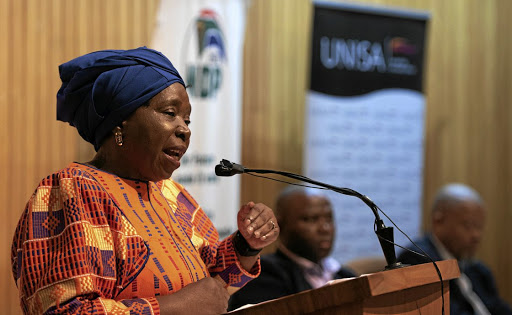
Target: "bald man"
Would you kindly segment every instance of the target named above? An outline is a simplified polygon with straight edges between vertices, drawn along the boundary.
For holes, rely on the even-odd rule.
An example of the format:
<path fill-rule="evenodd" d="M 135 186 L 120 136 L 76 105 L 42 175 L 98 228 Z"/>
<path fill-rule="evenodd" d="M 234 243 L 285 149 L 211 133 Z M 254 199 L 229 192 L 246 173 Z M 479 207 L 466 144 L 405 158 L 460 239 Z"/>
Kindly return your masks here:
<path fill-rule="evenodd" d="M 280 228 L 280 243 L 276 253 L 262 256 L 261 261 L 261 275 L 233 295 L 230 300 L 229 310 L 237 308 L 246 304 L 254 304 L 322 286 L 331 280 L 356 276 L 348 269 L 342 268 L 338 262 L 328 256 L 332 250 L 335 234 L 335 227 L 332 208 L 330 201 L 316 190 L 292 186 L 283 190 L 279 195 L 276 202 L 276 215 Z"/>
<path fill-rule="evenodd" d="M 432 228 L 431 232 L 415 242 L 420 247 L 435 261 L 457 258 L 461 272 L 460 278 L 450 281 L 450 306 L 451 314 L 458 315 L 465 315 L 512 314 L 512 309 L 499 296 L 492 273 L 483 263 L 475 259 L 474 255 L 482 238 L 486 217 L 486 210 L 485 205 L 479 194 L 472 188 L 462 184 L 454 183 L 441 187 L 434 200 L 431 215 Z M 426 258 L 404 250 L 397 259 L 403 263 L 412 264 L 426 263 L 430 261 Z M 409 248 L 418 251 L 414 246 Z"/>

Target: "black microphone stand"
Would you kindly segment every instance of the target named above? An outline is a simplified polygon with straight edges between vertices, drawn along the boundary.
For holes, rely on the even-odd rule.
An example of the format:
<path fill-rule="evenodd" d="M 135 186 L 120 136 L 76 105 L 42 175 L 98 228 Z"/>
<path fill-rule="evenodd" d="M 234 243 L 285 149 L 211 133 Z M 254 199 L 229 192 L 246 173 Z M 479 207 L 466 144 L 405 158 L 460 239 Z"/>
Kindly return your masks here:
<path fill-rule="evenodd" d="M 261 169 L 250 169 L 224 159 L 215 167 L 215 172 L 217 176 L 232 176 L 236 174 L 248 173 L 267 174 L 275 174 L 291 178 L 329 189 L 330 190 L 342 194 L 356 197 L 363 201 L 373 212 L 375 217 L 375 232 L 377 235 L 387 263 L 385 270 L 389 270 L 404 267 L 405 265 L 397 261 L 394 246 L 393 227 L 386 227 L 378 212 L 378 208 L 370 198 L 352 189 L 333 186 L 328 184 L 316 181 L 301 175 L 280 171 Z"/>

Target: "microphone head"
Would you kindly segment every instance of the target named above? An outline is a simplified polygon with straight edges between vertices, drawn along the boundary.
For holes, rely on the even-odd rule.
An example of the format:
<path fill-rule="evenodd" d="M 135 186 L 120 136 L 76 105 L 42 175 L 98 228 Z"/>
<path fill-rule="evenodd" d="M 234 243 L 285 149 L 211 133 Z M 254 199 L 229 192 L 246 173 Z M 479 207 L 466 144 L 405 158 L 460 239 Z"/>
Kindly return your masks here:
<path fill-rule="evenodd" d="M 215 170 L 215 174 L 218 176 L 232 176 L 236 174 L 240 174 L 244 173 L 245 169 L 243 166 L 235 163 L 231 163 L 230 161 L 224 159 L 219 163 L 221 164 L 216 165 Z"/>
<path fill-rule="evenodd" d="M 234 175 L 228 168 L 220 164 L 219 164 L 215 166 L 215 174 L 218 176 L 230 176 Z"/>

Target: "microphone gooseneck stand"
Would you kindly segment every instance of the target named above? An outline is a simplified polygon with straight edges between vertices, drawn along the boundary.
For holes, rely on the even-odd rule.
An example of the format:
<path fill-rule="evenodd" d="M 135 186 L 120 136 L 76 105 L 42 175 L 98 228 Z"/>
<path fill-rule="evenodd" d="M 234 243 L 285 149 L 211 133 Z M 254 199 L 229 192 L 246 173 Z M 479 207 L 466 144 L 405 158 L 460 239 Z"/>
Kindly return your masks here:
<path fill-rule="evenodd" d="M 374 228 L 378 238 L 387 263 L 385 270 L 395 269 L 408 266 L 397 261 L 394 246 L 393 228 L 385 226 L 379 215 L 379 209 L 373 201 L 368 197 L 354 190 L 347 188 L 342 188 L 316 181 L 301 175 L 280 171 L 261 169 L 250 169 L 224 159 L 215 168 L 215 172 L 217 176 L 231 176 L 245 173 L 252 174 L 256 173 L 263 174 L 275 174 L 295 179 L 328 189 L 345 195 L 354 196 L 362 200 L 373 211 L 375 218 Z M 436 263 L 424 250 L 419 247 L 404 233 L 404 234 L 423 254 L 422 256 L 427 257 L 433 264 L 439 277 L 441 286 L 441 292 L 444 292 L 444 287 L 442 275 Z M 445 304 L 444 294 L 441 294 L 442 303 L 441 310 L 441 314 L 445 314 L 444 304 Z"/>
<path fill-rule="evenodd" d="M 269 174 L 275 174 L 291 178 L 329 189 L 330 190 L 342 194 L 356 197 L 363 201 L 373 212 L 375 217 L 375 232 L 378 236 L 381 247 L 387 263 L 386 270 L 394 269 L 404 267 L 405 265 L 397 261 L 394 246 L 393 227 L 386 227 L 378 212 L 378 208 L 374 202 L 368 197 L 352 189 L 333 186 L 328 184 L 316 181 L 301 175 L 280 171 L 261 169 L 250 169 L 224 159 L 215 168 L 215 172 L 217 176 L 232 176 L 238 174 L 248 173 Z"/>

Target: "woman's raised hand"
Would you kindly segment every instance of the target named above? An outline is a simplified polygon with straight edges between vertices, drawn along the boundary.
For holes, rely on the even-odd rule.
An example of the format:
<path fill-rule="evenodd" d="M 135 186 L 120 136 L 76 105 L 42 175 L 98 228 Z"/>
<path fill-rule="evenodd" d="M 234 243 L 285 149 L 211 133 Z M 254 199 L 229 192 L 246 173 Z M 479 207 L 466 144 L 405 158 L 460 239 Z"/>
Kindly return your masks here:
<path fill-rule="evenodd" d="M 237 219 L 238 229 L 251 248 L 256 249 L 261 249 L 275 241 L 279 235 L 279 227 L 276 218 L 272 209 L 261 203 L 256 204 L 253 202 L 249 202 L 241 207 L 238 213 Z"/>

